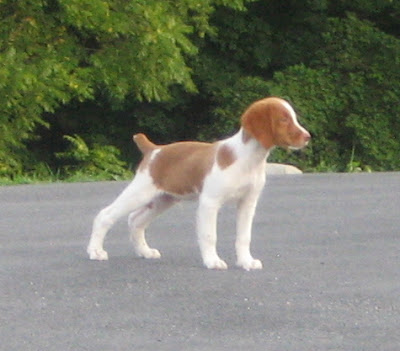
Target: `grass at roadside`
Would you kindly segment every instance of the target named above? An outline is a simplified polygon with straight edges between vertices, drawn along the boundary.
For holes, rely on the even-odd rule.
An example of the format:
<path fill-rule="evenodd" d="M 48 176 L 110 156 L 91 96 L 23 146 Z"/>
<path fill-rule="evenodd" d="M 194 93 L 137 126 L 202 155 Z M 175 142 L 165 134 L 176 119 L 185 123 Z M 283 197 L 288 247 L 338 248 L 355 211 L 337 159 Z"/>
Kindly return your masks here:
<path fill-rule="evenodd" d="M 110 176 L 110 174 L 88 174 L 77 172 L 69 176 L 65 177 L 61 177 L 58 175 L 45 176 L 31 175 L 18 175 L 12 178 L 0 177 L 0 186 L 14 185 L 31 184 L 49 183 L 66 182 L 92 182 L 99 181 L 116 180 L 114 181 L 123 180 L 130 180 L 133 176 L 132 172 L 127 171 L 123 176 Z"/>

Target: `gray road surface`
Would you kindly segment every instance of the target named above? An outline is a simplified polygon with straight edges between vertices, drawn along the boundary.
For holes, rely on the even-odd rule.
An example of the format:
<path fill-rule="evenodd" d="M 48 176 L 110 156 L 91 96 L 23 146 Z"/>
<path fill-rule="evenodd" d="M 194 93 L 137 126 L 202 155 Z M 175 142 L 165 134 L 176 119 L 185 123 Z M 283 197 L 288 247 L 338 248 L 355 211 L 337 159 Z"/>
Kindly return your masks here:
<path fill-rule="evenodd" d="M 381 173 L 377 174 L 276 176 L 270 177 L 259 204 L 253 230 L 253 254 L 265 263 L 262 271 L 246 272 L 234 267 L 234 208 L 231 204 L 221 211 L 219 222 L 219 253 L 230 265 L 228 272 L 209 271 L 202 267 L 194 231 L 195 202 L 178 205 L 158 219 L 149 230 L 149 243 L 161 251 L 162 259 L 149 261 L 135 257 L 128 241 L 126 221 L 118 223 L 109 234 L 105 245 L 110 257 L 109 262 L 93 262 L 88 260 L 85 251 L 93 216 L 119 193 L 126 183 L 67 184 L 0 187 L 0 350 L 56 351 L 73 350 L 131 351 L 148 350 L 222 350 L 313 351 L 335 350 L 400 351 L 400 173 Z"/>

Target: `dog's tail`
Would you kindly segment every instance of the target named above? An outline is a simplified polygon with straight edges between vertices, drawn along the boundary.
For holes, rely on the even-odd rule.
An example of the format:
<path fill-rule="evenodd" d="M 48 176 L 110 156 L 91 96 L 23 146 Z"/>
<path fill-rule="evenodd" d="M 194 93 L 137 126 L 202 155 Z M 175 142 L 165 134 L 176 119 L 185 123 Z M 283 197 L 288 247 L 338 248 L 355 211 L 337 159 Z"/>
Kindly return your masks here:
<path fill-rule="evenodd" d="M 145 155 L 150 152 L 157 148 L 158 146 L 150 141 L 143 133 L 141 133 L 133 135 L 133 140 L 136 144 L 140 151 Z"/>

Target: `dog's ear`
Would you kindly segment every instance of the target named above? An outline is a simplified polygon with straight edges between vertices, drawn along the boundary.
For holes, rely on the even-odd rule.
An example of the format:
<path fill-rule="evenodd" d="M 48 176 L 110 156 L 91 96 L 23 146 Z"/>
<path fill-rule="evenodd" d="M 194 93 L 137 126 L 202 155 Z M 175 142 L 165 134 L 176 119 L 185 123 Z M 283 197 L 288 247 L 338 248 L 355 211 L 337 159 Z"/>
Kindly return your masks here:
<path fill-rule="evenodd" d="M 272 122 L 272 117 L 273 109 L 271 105 L 267 103 L 265 99 L 254 102 L 244 113 L 241 118 L 241 123 L 242 127 L 246 133 L 257 140 L 264 148 L 269 149 L 274 146 L 274 142 Z"/>

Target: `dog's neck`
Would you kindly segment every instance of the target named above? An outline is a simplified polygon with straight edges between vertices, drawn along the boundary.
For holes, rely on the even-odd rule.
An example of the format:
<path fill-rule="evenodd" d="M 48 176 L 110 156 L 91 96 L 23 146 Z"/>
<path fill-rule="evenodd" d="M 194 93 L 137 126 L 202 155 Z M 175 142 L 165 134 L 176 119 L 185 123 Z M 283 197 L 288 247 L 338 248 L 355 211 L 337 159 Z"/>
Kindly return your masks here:
<path fill-rule="evenodd" d="M 245 165 L 251 166 L 255 166 L 265 162 L 270 153 L 271 149 L 265 149 L 256 139 L 250 136 L 242 127 L 238 132 L 231 137 L 226 139 L 226 143 L 232 148 L 237 156 L 238 160 Z"/>

